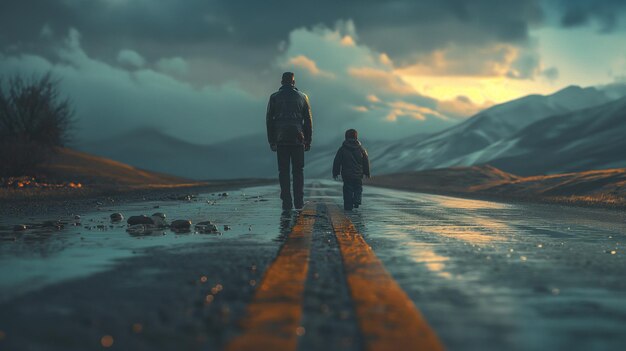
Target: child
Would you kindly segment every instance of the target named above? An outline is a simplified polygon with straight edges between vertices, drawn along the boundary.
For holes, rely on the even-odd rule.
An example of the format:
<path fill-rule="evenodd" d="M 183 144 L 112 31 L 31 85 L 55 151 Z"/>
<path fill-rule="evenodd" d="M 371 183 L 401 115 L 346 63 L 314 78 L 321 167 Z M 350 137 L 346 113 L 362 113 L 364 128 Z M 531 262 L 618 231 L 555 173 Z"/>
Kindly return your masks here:
<path fill-rule="evenodd" d="M 362 180 L 363 176 L 370 177 L 370 166 L 367 152 L 362 146 L 357 137 L 359 133 L 354 129 L 350 129 L 345 132 L 345 140 L 335 156 L 333 166 L 333 178 L 337 179 L 340 173 L 342 175 L 344 207 L 345 210 L 352 210 L 353 207 L 358 208 L 361 203 L 362 187 Z"/>

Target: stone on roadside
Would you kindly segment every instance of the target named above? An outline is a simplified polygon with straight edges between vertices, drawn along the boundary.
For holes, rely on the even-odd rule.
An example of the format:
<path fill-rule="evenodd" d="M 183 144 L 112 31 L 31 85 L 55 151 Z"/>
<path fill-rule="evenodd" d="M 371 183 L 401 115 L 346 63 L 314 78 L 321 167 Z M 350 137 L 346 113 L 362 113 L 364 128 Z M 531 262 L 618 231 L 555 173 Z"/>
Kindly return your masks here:
<path fill-rule="evenodd" d="M 23 224 L 18 224 L 20 225 L 16 225 L 13 227 L 13 231 L 23 231 L 27 230 L 27 226 Z"/>
<path fill-rule="evenodd" d="M 166 216 L 164 213 L 158 212 L 153 214 L 152 213 L 151 218 L 152 220 L 157 227 L 165 227 L 167 224 L 166 220 Z"/>
<path fill-rule="evenodd" d="M 185 232 L 190 231 L 190 229 L 192 224 L 190 220 L 182 220 L 178 219 L 180 220 L 175 220 L 171 222 L 170 227 L 170 229 L 176 232 Z"/>
<path fill-rule="evenodd" d="M 110 217 L 111 221 L 115 222 L 119 222 L 123 220 L 124 218 L 124 216 L 120 213 L 114 213 L 110 215 Z"/>
<path fill-rule="evenodd" d="M 228 225 L 224 225 L 224 227 L 223 227 L 225 231 L 227 231 L 231 229 L 232 228 Z"/>
<path fill-rule="evenodd" d="M 130 226 L 139 224 L 150 225 L 154 225 L 154 221 L 151 218 L 144 215 L 140 215 L 138 216 L 132 216 L 128 218 L 127 223 Z"/>
<path fill-rule="evenodd" d="M 218 231 L 217 226 L 210 221 L 202 221 L 204 222 L 200 222 L 195 225 L 195 230 L 199 232 L 200 233 L 218 233 Z"/>

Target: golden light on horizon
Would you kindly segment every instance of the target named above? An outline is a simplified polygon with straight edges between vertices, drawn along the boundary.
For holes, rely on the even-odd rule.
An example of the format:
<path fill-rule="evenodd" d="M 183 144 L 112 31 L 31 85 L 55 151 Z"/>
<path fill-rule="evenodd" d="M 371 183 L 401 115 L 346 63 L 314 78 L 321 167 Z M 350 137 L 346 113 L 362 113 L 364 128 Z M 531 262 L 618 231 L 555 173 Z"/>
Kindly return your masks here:
<path fill-rule="evenodd" d="M 440 100 L 453 100 L 460 96 L 468 97 L 474 104 L 483 105 L 492 105 L 508 101 L 531 94 L 548 94 L 554 91 L 555 87 L 548 83 L 535 80 L 524 80 L 501 77 L 459 76 L 442 76 L 414 75 L 400 69 L 395 71 L 406 83 L 410 85 L 420 94 Z"/>

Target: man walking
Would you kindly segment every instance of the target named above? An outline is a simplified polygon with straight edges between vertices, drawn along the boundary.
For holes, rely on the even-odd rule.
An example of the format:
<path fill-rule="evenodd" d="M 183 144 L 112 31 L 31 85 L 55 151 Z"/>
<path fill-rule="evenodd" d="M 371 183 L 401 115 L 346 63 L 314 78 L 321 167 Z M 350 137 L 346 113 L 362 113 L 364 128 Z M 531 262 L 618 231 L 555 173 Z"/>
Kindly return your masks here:
<path fill-rule="evenodd" d="M 304 177 L 303 173 L 304 163 L 304 152 L 310 150 L 312 134 L 312 119 L 309 101 L 307 96 L 295 87 L 295 77 L 293 72 L 285 72 L 282 76 L 281 87 L 278 91 L 271 95 L 268 104 L 266 118 L 268 140 L 271 150 L 277 153 L 282 205 L 283 210 L 291 210 L 294 205 L 296 209 L 301 209 L 304 205 Z M 293 201 L 290 190 L 290 165 L 293 178 Z"/>

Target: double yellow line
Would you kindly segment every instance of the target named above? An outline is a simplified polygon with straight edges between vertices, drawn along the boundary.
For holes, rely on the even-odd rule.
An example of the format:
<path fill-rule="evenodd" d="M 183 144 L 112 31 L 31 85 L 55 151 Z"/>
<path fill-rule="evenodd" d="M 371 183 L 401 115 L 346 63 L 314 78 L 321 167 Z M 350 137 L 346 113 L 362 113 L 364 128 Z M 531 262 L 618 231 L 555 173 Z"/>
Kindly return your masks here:
<path fill-rule="evenodd" d="M 365 348 L 370 351 L 389 350 L 444 350 L 442 344 L 410 299 L 387 271 L 352 223 L 335 204 L 326 204 L 327 212 L 340 248 L 348 285 L 353 302 L 360 330 L 364 338 Z M 283 351 L 296 350 L 301 327 L 302 306 L 304 289 L 307 276 L 311 238 L 316 215 L 315 204 L 309 204 L 300 215 L 290 234 L 283 245 L 276 259 L 267 270 L 251 302 L 248 306 L 247 315 L 242 321 L 243 332 L 226 346 L 226 351 L 253 350 L 279 350 Z"/>

